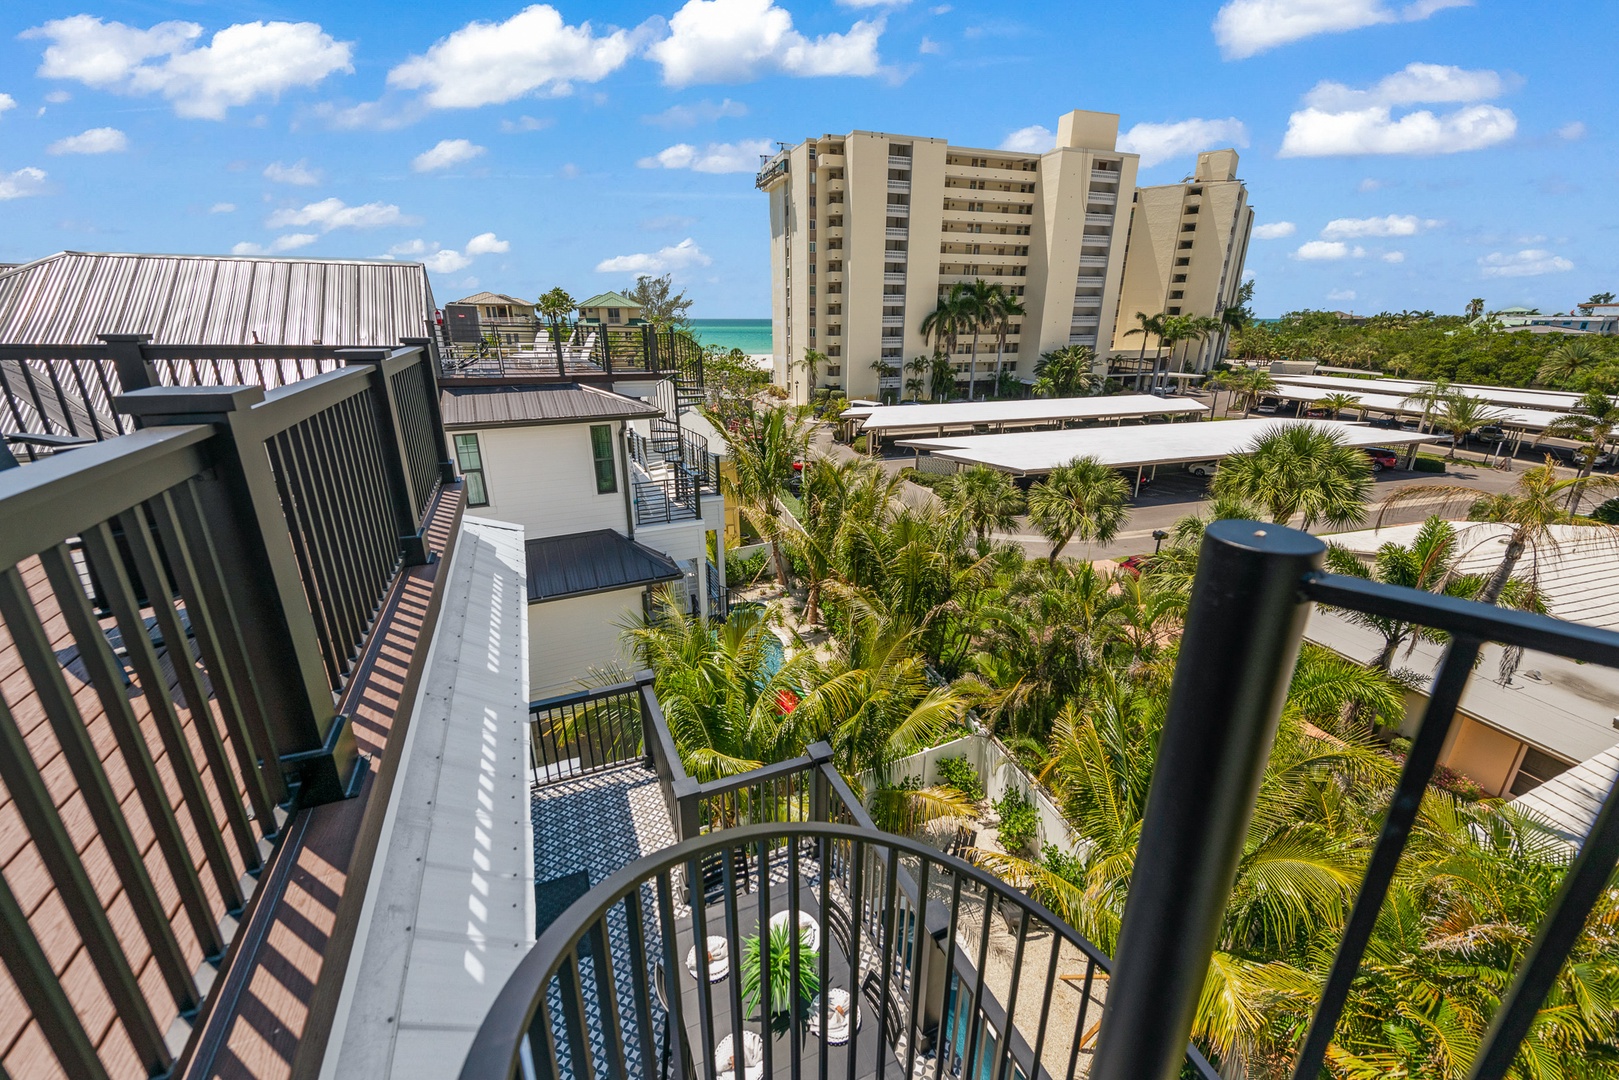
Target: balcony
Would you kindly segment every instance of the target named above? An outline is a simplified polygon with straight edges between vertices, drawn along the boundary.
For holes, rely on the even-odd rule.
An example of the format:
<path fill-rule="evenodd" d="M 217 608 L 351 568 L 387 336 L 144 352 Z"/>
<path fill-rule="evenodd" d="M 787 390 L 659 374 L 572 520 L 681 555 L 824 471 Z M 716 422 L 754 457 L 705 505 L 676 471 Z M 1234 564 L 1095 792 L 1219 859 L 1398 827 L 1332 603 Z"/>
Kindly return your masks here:
<path fill-rule="evenodd" d="M 1079 266 L 1083 268 L 1106 268 L 1110 257 L 1106 254 L 1082 254 L 1079 259 Z"/>
<path fill-rule="evenodd" d="M 893 284 L 902 285 L 906 283 L 907 275 L 902 272 L 884 272 L 882 280 L 884 284 Z"/>
<path fill-rule="evenodd" d="M 1098 184 L 1109 185 L 1115 188 L 1120 181 L 1120 173 L 1116 170 L 1093 169 L 1090 175 L 1092 184 Z"/>
<path fill-rule="evenodd" d="M 884 250 L 883 255 L 884 263 L 896 263 L 908 261 L 908 250 Z"/>
<path fill-rule="evenodd" d="M 1114 215 L 1111 213 L 1094 213 L 1086 212 L 1084 219 L 1084 224 L 1088 226 L 1101 226 L 1111 228 L 1114 222 Z"/>
<path fill-rule="evenodd" d="M 1098 205 L 1116 205 L 1118 197 L 1116 191 L 1096 189 L 1093 188 L 1087 195 L 1087 202 Z"/>
<path fill-rule="evenodd" d="M 891 239 L 906 239 L 909 235 L 909 230 L 905 227 L 887 227 L 885 230 L 885 237 Z"/>
<path fill-rule="evenodd" d="M 905 324 L 905 317 L 903 314 L 897 315 L 885 315 L 881 316 L 881 325 L 885 327 L 903 327 Z"/>
<path fill-rule="evenodd" d="M 841 177 L 824 180 L 821 186 L 821 188 L 831 194 L 840 194 L 846 191 L 846 180 Z M 834 202 L 840 201 L 838 200 L 831 200 Z"/>
<path fill-rule="evenodd" d="M 909 217 L 909 205 L 888 204 L 885 209 L 887 216 L 896 217 Z"/>
<path fill-rule="evenodd" d="M 896 169 L 911 170 L 913 163 L 913 159 L 908 156 L 890 155 L 888 158 L 888 167 L 892 169 Z"/>
<path fill-rule="evenodd" d="M 911 189 L 911 180 L 903 180 L 889 179 L 886 183 L 886 190 L 891 193 L 909 193 Z"/>

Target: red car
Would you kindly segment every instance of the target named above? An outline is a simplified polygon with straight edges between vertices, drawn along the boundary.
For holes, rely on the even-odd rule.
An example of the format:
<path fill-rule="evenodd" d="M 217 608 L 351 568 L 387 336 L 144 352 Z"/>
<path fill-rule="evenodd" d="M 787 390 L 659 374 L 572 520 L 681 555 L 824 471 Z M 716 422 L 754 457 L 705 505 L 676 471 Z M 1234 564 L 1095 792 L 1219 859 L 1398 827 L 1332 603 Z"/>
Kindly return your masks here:
<path fill-rule="evenodd" d="M 1392 469 L 1398 467 L 1398 455 L 1393 449 L 1375 446 L 1362 448 L 1370 460 L 1372 472 L 1376 473 L 1386 469 Z"/>

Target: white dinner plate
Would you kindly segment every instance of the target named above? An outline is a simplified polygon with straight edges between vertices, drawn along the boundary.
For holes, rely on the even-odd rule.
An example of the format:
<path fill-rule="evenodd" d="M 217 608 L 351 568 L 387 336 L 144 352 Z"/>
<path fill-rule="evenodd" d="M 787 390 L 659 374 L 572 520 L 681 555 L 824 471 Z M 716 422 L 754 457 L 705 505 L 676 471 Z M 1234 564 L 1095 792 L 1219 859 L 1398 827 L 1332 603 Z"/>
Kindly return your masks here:
<path fill-rule="evenodd" d="M 710 936 L 707 938 L 709 958 L 708 966 L 709 982 L 716 982 L 726 977 L 729 971 L 728 943 L 724 937 Z M 694 945 L 688 952 L 685 961 L 688 970 L 694 979 L 699 977 L 699 969 L 696 949 Z"/>

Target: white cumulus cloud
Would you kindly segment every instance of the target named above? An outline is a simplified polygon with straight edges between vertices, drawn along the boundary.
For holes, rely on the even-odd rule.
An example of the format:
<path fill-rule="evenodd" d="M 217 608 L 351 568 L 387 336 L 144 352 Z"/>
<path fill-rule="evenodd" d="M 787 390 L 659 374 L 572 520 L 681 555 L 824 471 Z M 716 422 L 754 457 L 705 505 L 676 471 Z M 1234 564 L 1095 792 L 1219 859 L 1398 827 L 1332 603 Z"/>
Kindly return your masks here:
<path fill-rule="evenodd" d="M 1405 260 L 1405 254 L 1401 251 L 1395 250 L 1384 253 L 1379 258 L 1386 263 L 1395 264 L 1403 263 Z"/>
<path fill-rule="evenodd" d="M 712 264 L 712 259 L 702 252 L 694 240 L 688 237 L 675 245 L 662 248 L 655 252 L 628 254 L 605 259 L 596 265 L 595 271 L 605 273 L 616 273 L 655 274 L 697 266 L 706 266 Z"/>
<path fill-rule="evenodd" d="M 266 246 L 251 242 L 240 242 L 232 247 L 232 254 L 242 256 L 255 256 L 280 253 L 305 247 L 319 240 L 318 235 L 310 233 L 293 233 L 279 236 Z"/>
<path fill-rule="evenodd" d="M 1573 141 L 1583 138 L 1587 132 L 1587 125 L 1581 121 L 1573 121 L 1559 127 L 1556 132 L 1558 137 L 1569 141 Z"/>
<path fill-rule="evenodd" d="M 641 158 L 637 163 L 640 168 L 655 169 L 689 169 L 696 172 L 713 173 L 740 173 L 757 171 L 760 156 L 770 154 L 773 145 L 768 139 L 738 141 L 734 143 L 710 143 L 701 148 L 685 143 L 675 144 L 652 156 Z"/>
<path fill-rule="evenodd" d="M 319 170 L 311 168 L 303 158 L 291 164 L 278 161 L 270 163 L 263 171 L 263 176 L 272 182 L 300 186 L 311 186 L 319 183 L 321 176 Z"/>
<path fill-rule="evenodd" d="M 265 224 L 271 229 L 292 226 L 314 227 L 322 233 L 344 228 L 375 228 L 409 223 L 410 219 L 403 214 L 397 205 L 374 202 L 353 206 L 348 205 L 339 199 L 332 197 L 297 208 L 283 208 L 272 213 Z"/>
<path fill-rule="evenodd" d="M 1212 27 L 1216 41 L 1226 59 L 1244 58 L 1290 42 L 1321 34 L 1343 32 L 1383 23 L 1423 20 L 1444 9 L 1470 5 L 1473 0 L 1416 0 L 1401 7 L 1393 7 L 1379 0 L 1230 0 L 1218 11 Z"/>
<path fill-rule="evenodd" d="M 208 212 L 211 214 L 222 214 L 235 212 L 237 208 L 234 203 L 226 202 L 217 202 L 210 207 Z"/>
<path fill-rule="evenodd" d="M 598 36 L 588 21 L 572 27 L 550 4 L 534 4 L 503 22 L 474 21 L 432 45 L 424 55 L 412 56 L 388 72 L 389 86 L 410 90 L 423 90 L 426 103 L 437 108 L 470 108 L 507 102 L 535 93 L 557 98 L 571 94 L 575 83 L 596 83 L 618 69 L 630 58 L 636 44 L 629 32 L 619 28 Z"/>
<path fill-rule="evenodd" d="M 1368 154 L 1397 154 L 1420 155 L 1457 153 L 1485 148 L 1512 139 L 1518 125 L 1513 112 L 1493 105 L 1477 104 L 1441 116 L 1424 109 L 1394 119 L 1386 105 L 1338 113 L 1309 108 L 1291 114 L 1279 157 L 1311 157 Z"/>
<path fill-rule="evenodd" d="M 745 104 L 726 98 L 717 103 L 705 99 L 691 105 L 674 105 L 657 114 L 642 117 L 645 122 L 668 128 L 693 126 L 700 123 L 712 122 L 726 118 L 739 118 L 748 115 L 748 109 Z"/>
<path fill-rule="evenodd" d="M 24 167 L 8 174 L 0 171 L 0 201 L 4 201 L 42 194 L 47 174 L 42 170 L 32 167 Z"/>
<path fill-rule="evenodd" d="M 1326 239 L 1349 239 L 1365 237 L 1413 236 L 1424 228 L 1432 228 L 1440 223 L 1434 219 L 1420 219 L 1414 215 L 1399 215 L 1391 214 L 1381 217 L 1331 219 L 1322 229 L 1321 236 Z"/>
<path fill-rule="evenodd" d="M 465 253 L 470 256 L 505 253 L 511 249 L 509 241 L 501 240 L 492 232 L 486 232 L 477 235 L 468 241 L 464 249 Z"/>
<path fill-rule="evenodd" d="M 75 81 L 97 89 L 138 96 L 156 93 L 169 100 L 180 117 L 223 120 L 229 108 L 264 98 L 275 99 L 285 90 L 316 85 L 334 73 L 352 71 L 352 46 L 331 37 L 317 23 L 257 22 L 235 24 L 215 32 L 206 45 L 198 45 L 205 31 L 198 23 L 167 21 L 145 30 L 87 15 L 75 15 L 23 32 L 22 38 L 48 40 L 38 72 L 41 78 Z"/>
<path fill-rule="evenodd" d="M 1379 105 L 1398 106 L 1422 103 L 1464 103 L 1490 100 L 1500 96 L 1506 90 L 1506 81 L 1494 70 L 1466 70 L 1461 67 L 1414 62 L 1363 90 L 1332 81 L 1321 81 L 1304 96 L 1305 106 L 1331 111 L 1350 111 Z"/>
<path fill-rule="evenodd" d="M 1302 244 L 1294 253 L 1295 258 L 1308 261 L 1333 261 L 1351 257 L 1356 258 L 1363 257 L 1365 253 L 1364 249 L 1358 246 L 1352 247 L 1340 241 L 1313 240 Z"/>
<path fill-rule="evenodd" d="M 1142 167 L 1150 167 L 1171 159 L 1226 144 L 1239 147 L 1248 146 L 1247 129 L 1242 122 L 1233 117 L 1224 119 L 1207 119 L 1195 118 L 1167 123 L 1138 123 L 1119 137 L 1118 148 L 1123 151 L 1140 154 Z"/>
<path fill-rule="evenodd" d="M 417 172 L 427 172 L 447 168 L 473 159 L 485 153 L 487 149 L 464 138 L 440 140 L 436 145 L 413 158 L 412 169 Z"/>
<path fill-rule="evenodd" d="M 0 93 L 0 116 L 9 110 L 16 107 L 15 99 L 8 94 L 4 93 Z"/>
<path fill-rule="evenodd" d="M 90 155 L 121 152 L 128 148 L 128 137 L 119 129 L 108 127 L 88 129 L 77 135 L 61 138 L 47 147 L 47 152 L 54 155 L 73 154 Z"/>
<path fill-rule="evenodd" d="M 1004 150 L 1031 153 L 1044 153 L 1055 148 L 1055 134 L 1046 127 L 1036 124 L 1015 130 L 1004 138 L 998 148 Z"/>
<path fill-rule="evenodd" d="M 798 76 L 869 76 L 881 71 L 878 42 L 885 25 L 882 17 L 855 22 L 846 33 L 828 33 L 812 39 L 795 30 L 791 14 L 771 0 L 688 0 L 669 20 L 669 36 L 651 45 L 646 54 L 661 66 L 664 84 L 676 87 L 698 84 L 747 82 L 768 73 Z"/>
<path fill-rule="evenodd" d="M 453 273 L 471 265 L 472 259 L 453 249 L 441 249 L 426 257 L 422 260 L 429 271 L 437 273 Z"/>
<path fill-rule="evenodd" d="M 1481 276 L 1489 278 L 1525 277 L 1570 271 L 1575 265 L 1568 259 L 1543 249 L 1526 249 L 1511 253 L 1496 252 L 1479 258 Z"/>
<path fill-rule="evenodd" d="M 1252 233 L 1253 239 L 1266 240 L 1279 239 L 1289 237 L 1296 233 L 1296 224 L 1290 221 L 1281 221 L 1254 226 Z"/>
<path fill-rule="evenodd" d="M 938 42 L 925 35 L 921 40 L 918 46 L 918 53 L 926 55 L 935 55 L 944 53 L 943 46 Z"/>

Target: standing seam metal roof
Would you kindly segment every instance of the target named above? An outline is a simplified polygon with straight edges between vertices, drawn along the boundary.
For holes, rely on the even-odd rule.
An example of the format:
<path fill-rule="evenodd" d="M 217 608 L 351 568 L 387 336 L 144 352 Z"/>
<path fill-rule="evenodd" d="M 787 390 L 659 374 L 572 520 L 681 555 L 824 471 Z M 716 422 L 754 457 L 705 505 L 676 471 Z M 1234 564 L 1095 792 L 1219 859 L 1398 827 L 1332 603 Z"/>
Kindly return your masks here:
<path fill-rule="evenodd" d="M 546 424 L 662 416 L 664 411 L 646 402 L 592 387 L 566 384 L 456 387 L 441 388 L 441 413 L 446 427 L 473 427 Z"/>
<path fill-rule="evenodd" d="M 535 603 L 654 584 L 681 578 L 684 572 L 668 556 L 636 542 L 611 529 L 528 540 L 525 545 L 528 601 Z"/>
<path fill-rule="evenodd" d="M 99 344 L 98 334 L 143 333 L 162 345 L 252 345 L 393 346 L 403 338 L 430 335 L 436 310 L 425 266 L 414 262 L 63 252 L 0 272 L 0 344 Z"/>

